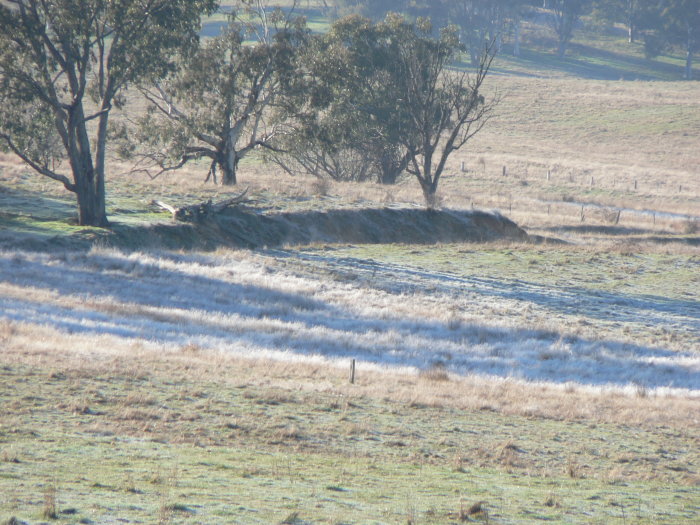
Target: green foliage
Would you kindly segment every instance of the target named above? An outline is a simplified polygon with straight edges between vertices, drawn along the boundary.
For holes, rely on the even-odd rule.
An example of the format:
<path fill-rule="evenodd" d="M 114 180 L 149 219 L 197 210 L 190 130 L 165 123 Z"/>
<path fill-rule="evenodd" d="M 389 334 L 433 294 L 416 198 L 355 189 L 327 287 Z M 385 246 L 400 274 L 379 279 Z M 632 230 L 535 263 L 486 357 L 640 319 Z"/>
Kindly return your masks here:
<path fill-rule="evenodd" d="M 374 178 L 380 182 L 394 182 L 400 173 L 406 171 L 417 176 L 429 206 L 433 206 L 439 178 L 449 155 L 463 146 L 484 124 L 491 107 L 479 92 L 492 58 L 491 54 L 485 53 L 473 78 L 463 72 L 452 72 L 448 68 L 462 49 L 456 27 L 445 27 L 436 38 L 429 19 L 421 19 L 411 22 L 399 15 L 391 14 L 380 24 L 355 15 L 338 20 L 326 35 L 318 39 L 311 59 L 312 69 L 311 75 L 316 81 L 308 112 L 297 134 L 287 139 L 283 147 L 289 154 L 278 161 L 289 171 L 300 170 L 341 180 L 359 180 Z M 290 156 L 295 164 L 287 163 Z"/>
<path fill-rule="evenodd" d="M 301 171 L 338 180 L 350 180 L 359 181 L 371 179 L 386 183 L 393 183 L 406 166 L 405 153 L 397 139 L 402 130 L 400 119 L 405 117 L 399 110 L 391 69 L 394 65 L 395 53 L 389 45 L 393 36 L 387 23 L 375 24 L 363 17 L 353 15 L 336 21 L 327 34 L 316 39 L 306 61 L 312 83 L 299 101 L 300 105 L 306 104 L 306 110 L 299 120 L 297 132 L 284 138 L 280 143 L 280 148 L 289 154 L 283 156 L 277 155 L 273 159 L 291 172 Z"/>
<path fill-rule="evenodd" d="M 478 66 L 480 56 L 491 41 L 499 41 L 514 27 L 518 24 L 523 14 L 526 2 L 522 0 L 458 0 L 444 2 L 450 22 L 458 26 L 460 30 L 460 37 L 468 52 L 473 66 Z"/>
<path fill-rule="evenodd" d="M 108 120 L 112 107 L 121 105 L 120 92 L 131 83 L 144 78 L 161 76 L 174 68 L 172 54 L 185 50 L 197 41 L 200 13 L 213 10 L 214 0 L 178 1 L 152 0 L 143 1 L 61 0 L 46 2 L 35 0 L 17 0 L 0 4 L 0 146 L 13 152 L 40 174 L 60 182 L 78 197 L 80 224 L 103 226 L 107 224 L 105 209 L 105 160 Z M 56 162 L 67 158 L 71 168 L 72 179 L 57 171 Z"/>
<path fill-rule="evenodd" d="M 204 157 L 211 160 L 210 175 L 215 178 L 217 170 L 222 171 L 222 183 L 235 184 L 238 161 L 257 147 L 269 147 L 270 141 L 280 132 L 292 108 L 284 99 L 299 87 L 303 71 L 297 58 L 309 38 L 304 18 L 286 15 L 279 9 L 270 12 L 261 7 L 252 8 L 245 2 L 239 2 L 238 8 L 231 15 L 229 26 L 221 35 L 209 41 L 183 60 L 182 68 L 162 81 L 142 85 L 142 91 L 151 104 L 147 114 L 140 122 L 135 142 L 142 146 L 140 150 L 133 147 L 133 153 L 163 172 L 180 167 L 189 161 Z"/>
<path fill-rule="evenodd" d="M 580 21 L 581 16 L 587 13 L 591 6 L 589 0 L 551 0 L 547 4 L 551 6 L 552 12 L 552 16 L 550 24 L 556 34 L 558 41 L 557 55 L 563 58 L 566 53 L 568 45 Z"/>
<path fill-rule="evenodd" d="M 378 21 L 382 20 L 389 12 L 406 12 L 410 7 L 411 2 L 408 0 L 387 0 L 379 2 L 372 0 L 336 0 L 334 3 L 341 15 L 348 15 L 355 14 Z"/>
<path fill-rule="evenodd" d="M 700 7 L 696 0 L 670 0 L 662 2 L 651 0 L 617 0 L 611 1 L 595 0 L 593 12 L 595 19 L 611 24 L 618 22 L 624 23 L 628 28 L 629 42 L 634 42 L 640 32 L 644 42 L 644 52 L 647 59 L 657 57 L 670 47 L 676 46 L 682 49 L 686 54 L 685 77 L 690 80 L 692 73 L 692 64 L 693 56 L 700 48 Z"/>
<path fill-rule="evenodd" d="M 660 10 L 661 35 L 669 44 L 682 46 L 686 53 L 685 79 L 692 79 L 692 64 L 693 54 L 700 49 L 700 6 L 696 0 L 670 0 L 663 3 Z"/>

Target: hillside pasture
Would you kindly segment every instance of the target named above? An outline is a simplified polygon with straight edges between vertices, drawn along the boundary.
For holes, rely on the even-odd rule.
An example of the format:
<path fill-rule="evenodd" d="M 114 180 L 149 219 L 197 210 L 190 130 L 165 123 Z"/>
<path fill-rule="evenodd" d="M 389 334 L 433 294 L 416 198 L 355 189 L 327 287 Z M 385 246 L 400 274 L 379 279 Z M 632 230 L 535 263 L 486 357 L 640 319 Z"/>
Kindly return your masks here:
<path fill-rule="evenodd" d="M 629 255 L 600 256 L 514 246 L 467 245 L 416 247 L 375 245 L 203 253 L 125 252 L 105 248 L 47 253 L 8 251 L 1 253 L 0 390 L 6 410 L 0 418 L 0 514 L 33 523 L 52 511 L 58 522 L 260 523 L 452 523 L 471 519 L 504 523 L 533 523 L 546 519 L 583 523 L 693 523 L 700 503 L 698 468 L 699 351 L 697 297 L 684 291 L 696 289 L 698 260 L 681 256 L 632 258 L 638 275 L 663 270 L 671 274 L 617 291 L 600 282 L 601 276 L 628 272 Z M 558 269 L 565 286 L 520 257 L 556 261 L 564 252 L 572 264 Z M 354 385 L 349 382 L 349 363 L 358 359 Z"/>
<path fill-rule="evenodd" d="M 617 80 L 640 59 L 601 53 L 597 65 L 585 41 L 574 42 L 571 56 L 554 67 L 525 68 L 548 54 L 546 38 L 517 64 L 506 57 L 496 64 L 488 88 L 502 97 L 492 122 L 450 161 L 439 191 L 445 210 L 497 210 L 525 228 L 531 239 L 503 239 L 488 243 L 351 241 L 342 237 L 354 224 L 338 224 L 336 240 L 299 245 L 291 242 L 251 250 L 231 243 L 216 224 L 177 225 L 151 202 L 156 198 L 177 206 L 230 197 L 247 187 L 251 200 L 241 208 L 264 217 L 332 212 L 360 217 L 369 209 L 421 211 L 422 197 L 416 181 L 405 176 L 396 186 L 340 183 L 285 175 L 258 156 L 243 159 L 237 189 L 204 184 L 205 162 L 150 180 L 113 158 L 106 185 L 112 231 L 76 226 L 73 194 L 30 173 L 9 155 L 0 155 L 0 523 L 276 523 L 301 524 L 394 523 L 507 523 L 694 524 L 700 511 L 700 176 L 700 86 L 691 82 L 670 82 L 677 59 L 638 75 L 656 81 Z M 348 380 L 351 360 L 357 364 L 354 384 Z M 592 70 L 594 80 L 575 77 Z"/>

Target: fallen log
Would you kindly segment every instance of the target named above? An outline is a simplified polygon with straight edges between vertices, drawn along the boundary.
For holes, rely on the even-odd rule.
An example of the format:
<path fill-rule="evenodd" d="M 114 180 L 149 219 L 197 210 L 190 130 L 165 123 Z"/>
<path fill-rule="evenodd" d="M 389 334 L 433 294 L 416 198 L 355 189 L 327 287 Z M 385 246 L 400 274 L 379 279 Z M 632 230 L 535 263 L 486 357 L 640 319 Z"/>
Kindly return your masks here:
<path fill-rule="evenodd" d="M 221 212 L 229 207 L 250 201 L 247 197 L 248 188 L 241 193 L 231 198 L 215 203 L 210 199 L 201 203 L 194 204 L 180 207 L 176 207 L 159 200 L 152 201 L 152 204 L 166 210 L 172 214 L 174 220 L 189 222 L 196 222 Z"/>

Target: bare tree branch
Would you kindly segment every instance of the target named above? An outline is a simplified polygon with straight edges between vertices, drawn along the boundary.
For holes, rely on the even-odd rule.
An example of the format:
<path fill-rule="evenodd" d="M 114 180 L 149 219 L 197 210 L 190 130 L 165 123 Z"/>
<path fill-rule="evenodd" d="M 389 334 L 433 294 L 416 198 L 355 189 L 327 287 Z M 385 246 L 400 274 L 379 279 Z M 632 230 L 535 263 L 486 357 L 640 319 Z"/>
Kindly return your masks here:
<path fill-rule="evenodd" d="M 34 170 L 45 176 L 62 183 L 67 190 L 74 192 L 76 188 L 75 186 L 66 176 L 56 173 L 32 159 L 16 146 L 9 135 L 2 133 L 0 137 L 7 145 L 11 151 L 19 157 Z"/>

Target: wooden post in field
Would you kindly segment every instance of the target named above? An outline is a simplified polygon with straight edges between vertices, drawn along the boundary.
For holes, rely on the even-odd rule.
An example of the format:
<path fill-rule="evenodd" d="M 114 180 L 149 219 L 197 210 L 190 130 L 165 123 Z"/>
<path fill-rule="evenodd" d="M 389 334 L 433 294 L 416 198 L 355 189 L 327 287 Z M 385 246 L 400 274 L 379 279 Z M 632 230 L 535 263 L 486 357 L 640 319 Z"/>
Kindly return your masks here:
<path fill-rule="evenodd" d="M 590 181 L 590 187 L 592 188 L 594 185 L 594 178 L 595 177 L 591 176 Z"/>
<path fill-rule="evenodd" d="M 548 204 L 547 207 L 547 214 L 550 215 L 551 208 L 551 204 Z"/>
<path fill-rule="evenodd" d="M 679 184 L 679 190 L 678 188 L 679 193 L 682 193 L 682 185 Z"/>
<path fill-rule="evenodd" d="M 506 177 L 507 175 L 507 169 L 505 165 L 504 165 L 502 169 L 502 173 L 503 177 Z"/>
<path fill-rule="evenodd" d="M 635 178 L 634 183 L 634 189 L 637 190 L 637 181 Z"/>
<path fill-rule="evenodd" d="M 466 172 L 466 166 L 465 161 L 461 161 L 461 170 L 462 172 Z"/>
<path fill-rule="evenodd" d="M 582 205 L 581 207 L 580 218 L 580 222 L 584 222 L 585 218 L 584 207 L 586 205 Z"/>
<path fill-rule="evenodd" d="M 618 225 L 620 218 L 621 212 L 620 208 L 617 213 L 615 221 L 615 225 Z"/>
<path fill-rule="evenodd" d="M 350 383 L 353 384 L 354 384 L 355 380 L 355 371 L 356 363 L 355 359 L 352 359 L 351 361 L 350 374 Z"/>
<path fill-rule="evenodd" d="M 550 181 L 551 177 L 551 170 L 547 170 L 547 174 L 546 179 L 548 181 Z"/>

